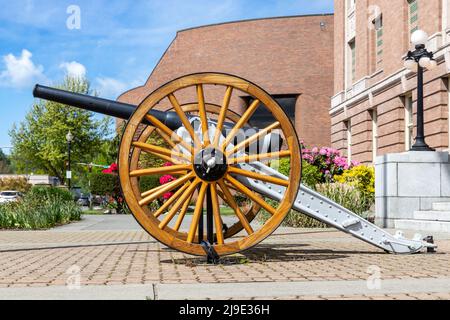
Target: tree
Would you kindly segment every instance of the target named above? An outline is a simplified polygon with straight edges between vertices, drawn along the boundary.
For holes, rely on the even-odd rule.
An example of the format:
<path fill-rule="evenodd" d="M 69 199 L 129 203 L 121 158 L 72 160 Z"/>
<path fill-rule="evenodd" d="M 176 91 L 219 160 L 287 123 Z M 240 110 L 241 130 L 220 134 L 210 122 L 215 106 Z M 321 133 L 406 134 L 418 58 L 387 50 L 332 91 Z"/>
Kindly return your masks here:
<path fill-rule="evenodd" d="M 0 148 L 0 174 L 7 174 L 12 173 L 11 162 L 8 156 L 4 154 L 2 150 Z"/>
<path fill-rule="evenodd" d="M 67 156 L 67 146 L 66 135 L 70 130 L 74 137 L 71 156 L 73 162 L 90 162 L 100 152 L 99 147 L 110 133 L 111 118 L 106 117 L 101 120 L 96 119 L 93 112 L 75 108 L 49 101 L 40 101 L 33 106 L 25 118 L 18 126 L 14 125 L 10 133 L 12 139 L 13 149 L 11 158 L 18 172 L 32 172 L 47 174 L 58 177 L 61 181 L 65 182 L 65 176 Z M 87 79 L 71 78 L 67 77 L 59 88 L 78 93 L 87 94 L 91 93 Z M 73 166 L 75 172 L 77 167 Z"/>

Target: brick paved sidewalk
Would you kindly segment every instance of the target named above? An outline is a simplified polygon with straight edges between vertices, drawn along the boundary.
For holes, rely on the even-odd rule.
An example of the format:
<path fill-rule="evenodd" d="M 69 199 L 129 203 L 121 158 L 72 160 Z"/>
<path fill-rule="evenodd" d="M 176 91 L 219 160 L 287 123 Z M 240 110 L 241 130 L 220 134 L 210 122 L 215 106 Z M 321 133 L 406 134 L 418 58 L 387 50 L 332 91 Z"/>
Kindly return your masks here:
<path fill-rule="evenodd" d="M 345 234 L 331 230 L 317 230 L 282 228 L 256 247 L 241 254 L 223 258 L 221 265 L 206 265 L 204 259 L 190 256 L 168 249 L 151 238 L 145 232 L 138 230 L 82 231 L 36 231 L 30 232 L 0 231 L 0 288 L 6 288 L 54 286 L 64 286 L 74 269 L 80 268 L 81 286 L 100 285 L 165 284 L 280 282 L 313 281 L 367 280 L 374 265 L 379 269 L 382 280 L 403 279 L 450 278 L 450 235 L 437 237 L 438 253 L 432 254 L 400 255 L 387 254 Z M 389 299 L 400 298 L 449 298 L 448 294 L 440 293 L 433 294 L 432 288 L 423 294 L 407 295 L 373 294 L 373 298 Z M 352 295 L 342 296 L 328 296 L 305 297 L 310 298 L 353 298 Z M 371 295 L 353 296 L 360 298 L 371 298 Z M 292 296 L 287 298 L 306 298 L 301 296 Z M 268 296 L 254 298 L 278 298 Z"/>

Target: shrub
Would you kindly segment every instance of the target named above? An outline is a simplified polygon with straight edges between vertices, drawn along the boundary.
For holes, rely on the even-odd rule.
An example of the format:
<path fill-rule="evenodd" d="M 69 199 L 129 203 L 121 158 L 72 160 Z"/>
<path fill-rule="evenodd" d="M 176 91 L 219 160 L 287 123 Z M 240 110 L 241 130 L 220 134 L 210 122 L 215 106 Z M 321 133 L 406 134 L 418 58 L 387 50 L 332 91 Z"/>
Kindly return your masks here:
<path fill-rule="evenodd" d="M 91 173 L 90 178 L 91 190 L 92 194 L 102 196 L 109 195 L 111 196 L 118 192 L 120 188 L 119 183 L 119 179 L 117 175 L 110 174 L 96 173 Z"/>
<path fill-rule="evenodd" d="M 370 207 L 368 207 L 368 200 L 364 193 L 360 192 L 356 187 L 351 185 L 339 183 L 326 183 L 324 184 L 320 184 L 316 186 L 317 191 L 335 202 L 355 213 L 363 216 Z"/>
<path fill-rule="evenodd" d="M 24 193 L 28 192 L 32 186 L 30 185 L 25 177 L 18 177 L 16 178 L 4 178 L 0 179 L 0 191 L 11 190 L 18 191 Z"/>
<path fill-rule="evenodd" d="M 319 171 L 321 175 L 320 183 L 329 182 L 333 182 L 334 176 L 342 174 L 346 170 L 355 166 L 360 164 L 354 160 L 348 165 L 348 159 L 340 154 L 340 151 L 336 149 L 325 147 L 318 148 L 318 147 L 309 148 L 303 147 L 302 151 L 302 155 L 303 159 L 309 164 L 315 166 Z"/>
<path fill-rule="evenodd" d="M 294 210 L 290 210 L 283 222 L 282 226 L 288 227 L 301 228 L 326 228 L 329 227 L 325 224 L 304 214 L 301 213 Z M 261 209 L 256 219 L 264 224 L 272 215 L 263 209 Z M 277 201 L 266 199 L 266 201 L 274 207 L 278 205 Z"/>
<path fill-rule="evenodd" d="M 372 195 L 375 191 L 375 174 L 374 169 L 375 168 L 363 165 L 360 165 L 344 171 L 342 175 L 338 176 L 335 176 L 335 181 L 339 183 L 344 183 L 349 184 L 354 186 L 361 192 L 367 195 Z"/>
<path fill-rule="evenodd" d="M 301 183 L 306 185 L 311 188 L 314 188 L 317 183 L 320 183 L 322 179 L 322 175 L 319 169 L 315 166 L 310 164 L 306 161 L 302 159 L 302 172 Z M 284 175 L 289 176 L 290 166 L 290 158 L 282 158 L 278 160 L 272 161 L 271 167 L 277 170 Z"/>
<path fill-rule="evenodd" d="M 49 187 L 40 186 L 36 186 L 31 188 L 31 190 L 28 195 L 29 200 L 30 199 L 39 200 L 54 200 L 56 199 L 61 200 L 65 202 L 73 201 L 74 199 L 72 193 L 65 189 L 61 188 Z"/>
<path fill-rule="evenodd" d="M 0 205 L 0 228 L 9 229 L 43 229 L 53 227 L 57 225 L 69 223 L 71 221 L 76 221 L 81 219 L 81 209 L 75 203 L 71 194 L 67 191 L 62 189 L 45 187 L 36 187 L 31 190 L 20 202 L 8 203 Z"/>
<path fill-rule="evenodd" d="M 319 169 L 315 166 L 310 164 L 304 160 L 302 162 L 302 177 L 301 182 L 305 185 L 315 190 L 315 186 L 322 181 L 323 177 L 323 176 Z"/>
<path fill-rule="evenodd" d="M 159 180 L 160 176 L 158 175 L 154 175 L 150 176 L 145 176 L 141 177 L 139 181 L 140 189 L 144 191 L 149 190 L 150 190 L 159 186 L 160 186 L 160 184 Z"/>

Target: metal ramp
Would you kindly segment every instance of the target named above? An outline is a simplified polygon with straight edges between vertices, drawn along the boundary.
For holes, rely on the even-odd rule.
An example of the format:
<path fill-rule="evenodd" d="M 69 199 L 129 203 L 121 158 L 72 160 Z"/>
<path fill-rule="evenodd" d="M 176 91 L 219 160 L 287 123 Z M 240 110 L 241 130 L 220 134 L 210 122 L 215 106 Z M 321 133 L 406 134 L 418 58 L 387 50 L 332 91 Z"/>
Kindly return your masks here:
<path fill-rule="evenodd" d="M 401 231 L 397 231 L 394 236 L 366 220 L 324 196 L 310 189 L 303 185 L 301 185 L 296 199 L 293 205 L 292 209 L 309 216 L 337 229 L 390 253 L 405 254 L 417 253 L 424 249 L 428 251 L 433 251 L 437 247 L 435 244 L 424 241 L 421 235 L 417 234 L 411 239 L 406 239 Z M 262 183 L 252 179 L 240 176 L 235 176 L 240 182 L 257 192 L 277 201 L 281 200 L 285 191 L 285 187 L 269 183 Z M 240 164 L 241 168 L 287 180 L 288 178 L 277 171 L 260 162 L 253 162 L 250 164 Z"/>

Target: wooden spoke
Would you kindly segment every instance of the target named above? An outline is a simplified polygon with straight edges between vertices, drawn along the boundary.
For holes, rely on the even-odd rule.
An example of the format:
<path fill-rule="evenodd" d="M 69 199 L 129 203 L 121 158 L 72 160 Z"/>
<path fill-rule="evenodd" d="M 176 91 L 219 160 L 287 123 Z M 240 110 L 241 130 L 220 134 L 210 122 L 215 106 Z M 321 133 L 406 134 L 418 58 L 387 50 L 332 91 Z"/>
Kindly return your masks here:
<path fill-rule="evenodd" d="M 194 194 L 194 192 L 191 192 L 188 198 L 187 197 L 181 209 L 176 222 L 173 229 L 176 231 L 180 231 L 179 230 L 186 214 L 191 201 Z"/>
<path fill-rule="evenodd" d="M 230 166 L 228 169 L 228 173 L 233 173 L 247 177 L 257 180 L 258 180 L 279 185 L 287 187 L 289 185 L 289 181 L 274 177 L 253 172 L 247 170 L 243 170 L 239 168 L 233 167 Z"/>
<path fill-rule="evenodd" d="M 193 128 L 186 115 L 182 109 L 178 101 L 174 95 L 169 93 L 168 97 L 171 103 L 183 124 L 185 128 L 189 133 L 194 142 L 194 146 L 201 147 L 201 144 L 199 140 L 197 135 L 195 133 Z"/>
<path fill-rule="evenodd" d="M 188 188 L 183 194 L 175 203 L 161 223 L 160 222 L 159 227 L 160 229 L 164 229 L 170 222 L 177 213 L 180 208 L 183 204 L 185 204 L 187 198 L 192 196 L 195 191 L 195 189 L 201 182 L 201 180 L 197 178 Z M 183 215 L 185 214 L 184 212 Z"/>
<path fill-rule="evenodd" d="M 165 142 L 173 148 L 175 148 L 177 146 L 175 142 L 173 141 L 172 140 L 169 135 L 168 135 L 163 131 L 161 129 L 157 128 L 156 131 Z"/>
<path fill-rule="evenodd" d="M 202 130 L 203 142 L 203 147 L 207 147 L 210 143 L 208 128 L 208 123 L 206 111 L 205 106 L 205 100 L 204 96 L 203 87 L 200 83 L 198 86 L 197 84 L 198 105 L 199 113 L 201 121 Z"/>
<path fill-rule="evenodd" d="M 216 183 L 212 183 L 214 184 L 210 184 L 210 188 L 212 203 L 212 207 L 215 226 L 216 231 L 217 243 L 220 245 L 224 244 L 223 227 L 223 225 L 220 214 L 220 210 L 217 191 L 217 187 Z"/>
<path fill-rule="evenodd" d="M 213 145 L 217 147 L 219 142 L 220 137 L 222 132 L 224 120 L 225 120 L 227 112 L 231 99 L 231 98 L 233 91 L 233 87 L 229 86 L 228 85 L 223 101 L 222 108 L 221 108 L 217 122 L 215 135 L 214 136 Z"/>
<path fill-rule="evenodd" d="M 240 157 L 232 158 L 228 160 L 230 165 L 241 163 L 249 163 L 257 161 L 267 160 L 270 159 L 287 157 L 291 155 L 291 152 L 288 150 L 284 151 L 280 151 L 269 153 L 264 154 L 260 154 L 248 155 Z"/>
<path fill-rule="evenodd" d="M 147 191 L 141 194 L 141 196 L 142 198 L 146 197 L 151 194 L 158 191 L 164 187 L 166 185 L 162 185 Z"/>
<path fill-rule="evenodd" d="M 234 148 L 227 152 L 228 156 L 233 154 L 237 152 L 241 149 L 245 148 L 255 141 L 261 137 L 266 135 L 271 131 L 279 127 L 281 123 L 277 121 L 263 129 L 259 131 L 250 137 L 246 139 L 234 147 Z"/>
<path fill-rule="evenodd" d="M 182 153 L 177 152 L 161 147 L 152 145 L 147 143 L 139 142 L 133 142 L 132 145 L 143 150 L 144 151 L 154 154 L 159 154 L 170 157 L 175 157 L 184 159 L 190 162 L 191 162 L 191 158 Z"/>
<path fill-rule="evenodd" d="M 154 212 L 154 216 L 157 218 L 161 215 L 168 209 L 170 205 L 178 199 L 184 191 L 188 188 L 190 184 L 188 183 L 187 183 L 183 186 L 168 199 L 166 201 L 158 210 Z"/>
<path fill-rule="evenodd" d="M 276 213 L 276 209 L 271 206 L 261 198 L 257 196 L 249 189 L 241 183 L 228 174 L 227 174 L 225 178 L 228 181 L 236 187 L 239 191 L 258 204 L 264 209 L 273 215 Z"/>
<path fill-rule="evenodd" d="M 187 241 L 188 243 L 192 243 L 196 233 L 199 221 L 201 217 L 203 209 L 203 203 L 208 185 L 207 183 L 203 182 L 200 189 L 196 204 L 194 213 L 192 219 L 191 225 L 188 234 Z"/>
<path fill-rule="evenodd" d="M 219 180 L 218 183 L 225 197 L 224 199 L 230 206 L 235 212 L 236 215 L 240 221 L 241 221 L 242 225 L 249 235 L 254 233 L 254 231 L 247 219 L 240 209 L 236 202 L 235 201 L 228 188 L 223 181 Z"/>
<path fill-rule="evenodd" d="M 145 115 L 145 117 L 148 121 L 152 123 L 155 127 L 163 132 L 169 137 L 169 141 L 170 140 L 174 139 L 173 143 L 178 143 L 180 144 L 187 149 L 191 153 L 195 152 L 194 151 L 191 145 L 190 145 L 185 141 L 176 133 L 169 128 L 155 117 L 149 114 Z"/>
<path fill-rule="evenodd" d="M 144 169 L 134 170 L 130 172 L 130 177 L 138 177 L 152 175 L 164 174 L 168 174 L 179 171 L 184 170 L 190 171 L 193 169 L 192 165 L 172 165 L 174 166 L 170 166 L 155 168 Z"/>
<path fill-rule="evenodd" d="M 164 185 L 164 187 L 155 192 L 150 194 L 150 195 L 143 199 L 139 201 L 139 205 L 141 206 L 146 205 L 157 199 L 159 197 L 163 195 L 164 193 L 171 192 L 171 191 L 195 176 L 195 173 L 191 173 L 183 177 Z"/>
<path fill-rule="evenodd" d="M 244 113 L 241 118 L 231 131 L 227 136 L 224 141 L 222 145 L 222 149 L 225 150 L 230 141 L 231 141 L 243 126 L 248 122 L 249 118 L 253 115 L 260 103 L 260 100 L 256 99 L 255 99 L 251 105 L 249 107 Z"/>
<path fill-rule="evenodd" d="M 164 155 L 154 152 L 146 151 L 146 152 L 159 158 L 165 161 L 170 162 L 176 164 L 181 164 L 181 162 L 180 161 L 168 156 Z"/>

